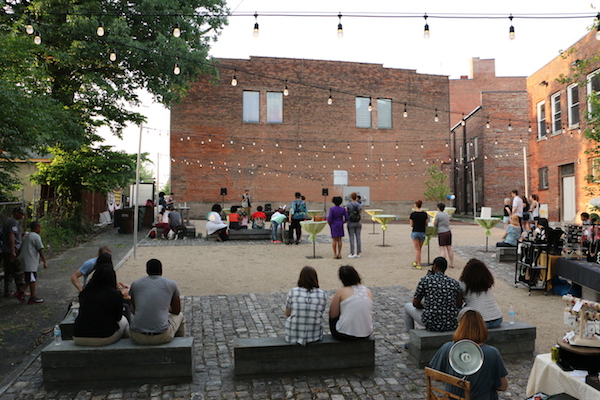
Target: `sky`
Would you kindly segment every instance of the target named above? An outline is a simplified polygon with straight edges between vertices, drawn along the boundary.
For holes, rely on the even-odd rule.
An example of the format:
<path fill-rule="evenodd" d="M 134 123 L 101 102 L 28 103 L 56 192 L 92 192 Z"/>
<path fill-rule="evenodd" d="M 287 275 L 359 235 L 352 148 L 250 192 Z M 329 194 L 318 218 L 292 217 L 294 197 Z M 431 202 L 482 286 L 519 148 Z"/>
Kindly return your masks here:
<path fill-rule="evenodd" d="M 529 76 L 584 36 L 594 21 L 594 17 L 600 10 L 600 1 L 594 2 L 579 0 L 505 0 L 500 2 L 465 0 L 425 0 L 409 2 L 396 0 L 318 0 L 289 1 L 283 0 L 229 0 L 227 4 L 233 14 L 210 51 L 212 57 L 247 59 L 251 56 L 297 58 L 374 63 L 390 68 L 412 69 L 424 74 L 445 75 L 457 80 L 462 75 L 470 75 L 470 58 L 496 59 L 496 76 Z M 159 176 L 159 187 L 163 186 L 170 174 L 169 137 L 170 112 L 160 105 L 153 103 L 150 95 L 144 95 L 144 106 L 135 110 L 147 116 L 148 120 L 143 129 L 141 150 L 148 153 Z M 108 140 L 104 143 L 131 153 L 137 153 L 140 127 L 132 126 L 125 131 L 123 140 L 112 137 L 106 132 L 100 133 Z M 585 18 L 553 19 L 547 18 L 525 19 L 526 14 L 538 16 L 555 14 L 590 16 Z M 413 18 L 350 17 L 352 15 L 371 15 L 375 13 L 412 14 Z M 267 16 L 276 12 L 280 14 L 317 13 L 332 15 L 320 17 L 303 17 Z M 425 12 L 429 15 L 430 39 L 423 38 Z M 510 13 L 514 15 L 515 40 L 509 40 Z M 338 15 L 341 11 L 344 35 L 341 39 L 337 37 Z M 258 13 L 259 37 L 253 37 L 254 12 Z M 467 19 L 447 18 L 458 14 L 472 16 Z M 482 18 L 481 14 L 499 18 Z"/>

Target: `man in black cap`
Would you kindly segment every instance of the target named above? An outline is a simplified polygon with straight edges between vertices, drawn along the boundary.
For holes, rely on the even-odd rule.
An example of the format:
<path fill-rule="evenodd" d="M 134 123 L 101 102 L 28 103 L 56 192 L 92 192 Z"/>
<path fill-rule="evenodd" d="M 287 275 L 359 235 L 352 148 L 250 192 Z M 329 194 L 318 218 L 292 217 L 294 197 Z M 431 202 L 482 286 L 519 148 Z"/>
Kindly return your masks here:
<path fill-rule="evenodd" d="M 6 220 L 2 228 L 3 239 L 2 244 L 2 254 L 4 269 L 4 296 L 8 297 L 10 293 L 8 289 L 11 277 L 14 279 L 17 292 L 19 287 L 23 282 L 22 275 L 18 258 L 20 251 L 22 239 L 21 229 L 19 221 L 25 215 L 21 207 L 14 207 L 12 217 Z"/>

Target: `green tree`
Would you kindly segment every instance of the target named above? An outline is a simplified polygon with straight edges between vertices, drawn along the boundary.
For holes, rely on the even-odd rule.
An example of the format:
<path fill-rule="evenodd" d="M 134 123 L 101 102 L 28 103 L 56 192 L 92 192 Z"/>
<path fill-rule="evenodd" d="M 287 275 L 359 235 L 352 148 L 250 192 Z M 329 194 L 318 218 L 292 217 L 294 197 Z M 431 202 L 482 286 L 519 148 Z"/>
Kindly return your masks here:
<path fill-rule="evenodd" d="M 451 192 L 451 189 L 446 182 L 448 178 L 442 171 L 438 170 L 437 165 L 432 165 L 426 170 L 429 175 L 429 179 L 425 183 L 426 189 L 424 193 L 425 199 L 430 201 L 443 202 L 446 200 L 446 196 Z"/>

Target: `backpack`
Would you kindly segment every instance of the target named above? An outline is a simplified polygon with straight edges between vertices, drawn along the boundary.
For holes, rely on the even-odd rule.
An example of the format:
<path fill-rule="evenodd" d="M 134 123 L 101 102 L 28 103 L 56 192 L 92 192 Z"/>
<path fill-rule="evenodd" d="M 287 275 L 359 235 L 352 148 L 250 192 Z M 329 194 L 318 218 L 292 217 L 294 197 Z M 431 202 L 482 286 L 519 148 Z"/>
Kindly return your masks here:
<path fill-rule="evenodd" d="M 352 211 L 349 217 L 349 221 L 352 222 L 360 222 L 361 220 L 361 216 L 358 207 L 354 206 Z"/>
<path fill-rule="evenodd" d="M 292 217 L 292 219 L 299 219 L 304 220 L 306 217 L 306 211 L 307 211 L 305 202 L 300 201 L 294 201 L 293 205 L 294 209 L 294 213 Z"/>
<path fill-rule="evenodd" d="M 264 229 L 265 221 L 263 218 L 259 217 L 258 217 L 253 220 L 252 228 L 255 229 Z"/>

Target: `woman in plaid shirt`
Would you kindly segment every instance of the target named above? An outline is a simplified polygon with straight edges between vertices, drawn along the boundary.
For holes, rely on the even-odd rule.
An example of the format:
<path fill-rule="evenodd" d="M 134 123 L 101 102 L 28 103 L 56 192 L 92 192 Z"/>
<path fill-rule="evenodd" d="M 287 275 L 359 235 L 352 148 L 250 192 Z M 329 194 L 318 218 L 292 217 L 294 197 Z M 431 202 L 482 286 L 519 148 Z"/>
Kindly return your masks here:
<path fill-rule="evenodd" d="M 301 345 L 321 340 L 323 335 L 322 316 L 326 306 L 327 300 L 327 296 L 325 292 L 319 288 L 317 273 L 313 267 L 306 266 L 301 270 L 298 282 L 298 287 L 293 288 L 289 293 L 286 304 L 285 314 L 287 318 L 285 324 L 285 340 L 290 343 L 297 343 Z"/>

